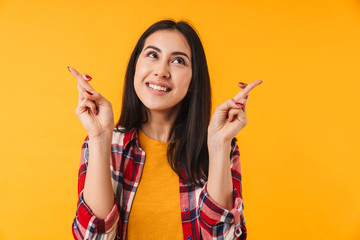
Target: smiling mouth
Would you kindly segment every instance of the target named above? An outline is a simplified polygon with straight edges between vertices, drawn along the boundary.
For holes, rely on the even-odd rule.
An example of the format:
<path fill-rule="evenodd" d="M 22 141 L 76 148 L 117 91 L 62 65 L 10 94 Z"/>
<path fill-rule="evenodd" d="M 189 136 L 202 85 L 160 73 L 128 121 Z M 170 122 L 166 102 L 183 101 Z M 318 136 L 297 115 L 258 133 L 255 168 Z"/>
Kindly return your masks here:
<path fill-rule="evenodd" d="M 147 86 L 152 89 L 158 91 L 167 92 L 171 91 L 171 88 L 168 88 L 161 86 L 149 83 L 146 83 Z"/>

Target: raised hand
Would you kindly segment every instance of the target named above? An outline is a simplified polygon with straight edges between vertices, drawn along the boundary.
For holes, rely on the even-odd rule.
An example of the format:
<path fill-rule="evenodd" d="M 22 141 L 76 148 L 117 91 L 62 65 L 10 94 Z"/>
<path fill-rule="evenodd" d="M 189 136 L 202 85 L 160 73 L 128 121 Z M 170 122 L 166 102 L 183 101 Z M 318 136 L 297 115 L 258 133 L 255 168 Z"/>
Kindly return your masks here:
<path fill-rule="evenodd" d="M 238 84 L 242 89 L 235 97 L 228 100 L 222 104 L 217 107 L 212 118 L 208 128 L 208 143 L 212 144 L 219 141 L 227 142 L 231 142 L 232 138 L 235 137 L 238 132 L 247 125 L 246 109 L 246 105 L 248 98 L 249 92 L 262 82 L 261 80 L 257 80 L 248 84 Z"/>
<path fill-rule="evenodd" d="M 79 99 L 77 109 L 76 107 L 75 113 L 78 117 L 88 133 L 89 138 L 95 138 L 103 136 L 107 136 L 112 135 L 113 130 L 114 126 L 114 120 L 112 106 L 110 102 L 105 99 L 102 95 L 94 90 L 88 82 L 92 79 L 84 73 L 80 74 L 74 68 L 68 67 L 69 70 L 78 81 Z"/>

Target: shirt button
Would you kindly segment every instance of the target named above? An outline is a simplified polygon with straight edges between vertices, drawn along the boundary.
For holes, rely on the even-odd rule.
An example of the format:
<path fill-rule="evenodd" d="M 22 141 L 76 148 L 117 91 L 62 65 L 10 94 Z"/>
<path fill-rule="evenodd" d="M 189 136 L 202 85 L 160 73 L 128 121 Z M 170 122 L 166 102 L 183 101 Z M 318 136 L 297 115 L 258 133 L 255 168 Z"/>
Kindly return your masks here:
<path fill-rule="evenodd" d="M 187 236 L 187 239 L 190 240 L 191 240 L 191 236 Z"/>
<path fill-rule="evenodd" d="M 184 212 L 188 212 L 188 208 L 184 208 Z"/>
<path fill-rule="evenodd" d="M 184 181 L 182 181 L 182 184 L 185 185 L 187 183 Z"/>

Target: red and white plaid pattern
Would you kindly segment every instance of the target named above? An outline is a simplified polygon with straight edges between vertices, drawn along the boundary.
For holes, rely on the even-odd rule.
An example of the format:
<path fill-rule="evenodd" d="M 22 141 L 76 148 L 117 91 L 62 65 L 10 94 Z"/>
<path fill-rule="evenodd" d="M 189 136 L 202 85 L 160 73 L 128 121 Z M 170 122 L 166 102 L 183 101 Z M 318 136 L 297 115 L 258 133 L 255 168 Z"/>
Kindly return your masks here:
<path fill-rule="evenodd" d="M 122 133 L 114 128 L 110 162 L 112 183 L 114 192 L 114 205 L 111 211 L 105 219 L 101 219 L 95 216 L 85 202 L 83 198 L 83 192 L 89 154 L 88 143 L 88 137 L 86 137 L 82 147 L 78 179 L 78 201 L 76 215 L 72 225 L 73 235 L 75 239 L 99 239 L 103 240 L 107 239 L 126 240 L 127 226 L 131 207 L 139 183 L 145 160 L 145 152 L 140 148 L 136 128 L 127 133 Z M 185 182 L 179 178 L 179 183 L 181 214 L 184 240 L 217 239 L 238 239 L 245 240 L 247 235 L 243 212 L 243 205 L 241 183 L 241 171 L 238 145 L 232 149 L 231 170 L 234 189 L 233 195 L 234 199 L 234 208 L 229 211 L 216 204 L 208 195 L 206 189 L 207 183 L 201 188 Z"/>

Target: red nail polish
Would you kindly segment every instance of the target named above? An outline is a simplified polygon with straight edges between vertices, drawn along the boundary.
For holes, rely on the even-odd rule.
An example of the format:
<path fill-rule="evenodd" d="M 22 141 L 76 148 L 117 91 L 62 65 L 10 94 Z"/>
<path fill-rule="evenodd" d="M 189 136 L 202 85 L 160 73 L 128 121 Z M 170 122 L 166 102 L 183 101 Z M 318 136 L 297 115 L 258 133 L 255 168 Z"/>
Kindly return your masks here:
<path fill-rule="evenodd" d="M 240 83 L 239 84 L 244 85 L 246 84 L 242 82 L 238 82 Z"/>
<path fill-rule="evenodd" d="M 70 72 L 72 71 L 70 69 L 68 65 L 67 67 Z"/>
<path fill-rule="evenodd" d="M 93 79 L 88 75 L 85 75 L 85 77 L 89 80 Z"/>
<path fill-rule="evenodd" d="M 243 106 L 245 104 L 241 103 L 234 103 L 238 106 Z"/>
<path fill-rule="evenodd" d="M 91 92 L 87 91 L 86 91 L 89 95 L 93 95 Z"/>

